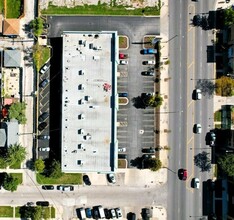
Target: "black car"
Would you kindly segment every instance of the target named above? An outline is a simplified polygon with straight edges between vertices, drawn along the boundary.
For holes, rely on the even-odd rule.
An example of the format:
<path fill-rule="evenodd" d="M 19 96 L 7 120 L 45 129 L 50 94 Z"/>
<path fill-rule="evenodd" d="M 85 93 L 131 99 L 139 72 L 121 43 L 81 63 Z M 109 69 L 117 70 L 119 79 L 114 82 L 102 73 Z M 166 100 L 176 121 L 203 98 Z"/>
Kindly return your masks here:
<path fill-rule="evenodd" d="M 110 211 L 106 208 L 104 210 L 105 217 L 106 219 L 110 219 L 111 217 Z"/>
<path fill-rule="evenodd" d="M 118 93 L 119 97 L 128 97 L 128 93 L 126 92 L 121 92 L 123 93 Z"/>
<path fill-rule="evenodd" d="M 39 86 L 40 88 L 44 88 L 49 82 L 49 80 L 48 79 L 44 79 L 44 80 L 40 82 Z"/>
<path fill-rule="evenodd" d="M 48 135 L 38 135 L 37 138 L 41 140 L 49 140 L 50 138 L 50 136 Z"/>
<path fill-rule="evenodd" d="M 47 201 L 37 201 L 36 204 L 38 206 L 49 206 L 49 202 Z"/>
<path fill-rule="evenodd" d="M 92 212 L 93 210 L 92 214 L 94 219 L 99 219 L 99 213 L 97 208 L 93 208 Z"/>
<path fill-rule="evenodd" d="M 201 20 L 202 20 L 200 15 L 194 15 L 193 20 L 193 25 L 196 26 L 200 26 L 201 24 Z"/>
<path fill-rule="evenodd" d="M 38 120 L 39 122 L 43 122 L 45 120 L 49 117 L 49 113 L 48 112 L 44 112 L 39 116 Z"/>
<path fill-rule="evenodd" d="M 152 148 L 142 148 L 142 153 L 155 153 L 155 149 L 151 147 Z"/>
<path fill-rule="evenodd" d="M 83 177 L 83 181 L 86 185 L 90 186 L 91 184 L 91 182 L 88 176 L 89 175 L 84 175 Z"/>
<path fill-rule="evenodd" d="M 54 190 L 54 186 L 52 185 L 42 185 L 42 189 L 47 190 Z"/>
<path fill-rule="evenodd" d="M 44 130 L 47 126 L 47 123 L 45 122 L 43 122 L 39 124 L 38 129 L 40 131 Z"/>

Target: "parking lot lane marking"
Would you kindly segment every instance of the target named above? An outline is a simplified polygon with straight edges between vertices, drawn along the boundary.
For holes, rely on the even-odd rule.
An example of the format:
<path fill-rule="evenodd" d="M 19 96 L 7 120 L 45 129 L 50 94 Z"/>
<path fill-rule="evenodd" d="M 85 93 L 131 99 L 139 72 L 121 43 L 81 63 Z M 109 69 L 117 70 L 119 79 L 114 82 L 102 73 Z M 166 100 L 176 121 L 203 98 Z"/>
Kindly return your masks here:
<path fill-rule="evenodd" d="M 193 105 L 194 101 L 193 100 L 189 102 L 187 106 L 188 109 L 192 103 Z"/>

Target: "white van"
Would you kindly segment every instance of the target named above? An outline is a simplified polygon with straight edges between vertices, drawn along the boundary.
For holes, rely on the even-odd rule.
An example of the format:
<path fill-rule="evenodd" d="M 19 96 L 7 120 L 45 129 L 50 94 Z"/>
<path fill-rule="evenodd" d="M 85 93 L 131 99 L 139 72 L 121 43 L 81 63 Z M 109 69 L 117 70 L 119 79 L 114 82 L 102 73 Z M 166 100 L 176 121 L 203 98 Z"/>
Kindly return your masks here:
<path fill-rule="evenodd" d="M 105 217 L 104 210 L 102 206 L 98 206 L 99 217 L 102 219 L 106 218 Z"/>

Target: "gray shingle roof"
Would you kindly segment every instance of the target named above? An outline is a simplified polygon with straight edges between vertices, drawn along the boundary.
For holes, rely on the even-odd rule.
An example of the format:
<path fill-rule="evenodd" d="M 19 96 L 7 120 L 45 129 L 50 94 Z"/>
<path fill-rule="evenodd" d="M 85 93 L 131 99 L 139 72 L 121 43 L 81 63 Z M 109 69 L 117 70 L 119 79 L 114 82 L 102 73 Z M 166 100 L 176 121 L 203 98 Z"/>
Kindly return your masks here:
<path fill-rule="evenodd" d="M 4 50 L 4 67 L 20 67 L 21 65 L 21 51 L 17 49 L 13 49 L 11 50 Z"/>

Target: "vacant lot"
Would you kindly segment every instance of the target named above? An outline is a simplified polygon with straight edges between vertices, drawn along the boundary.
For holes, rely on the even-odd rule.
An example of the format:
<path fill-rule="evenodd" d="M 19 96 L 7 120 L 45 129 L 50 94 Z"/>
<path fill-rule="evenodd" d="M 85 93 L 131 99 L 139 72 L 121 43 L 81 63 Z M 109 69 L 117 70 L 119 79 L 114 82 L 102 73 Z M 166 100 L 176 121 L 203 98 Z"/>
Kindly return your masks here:
<path fill-rule="evenodd" d="M 80 174 L 69 174 L 65 173 L 67 174 L 63 174 L 63 176 L 57 179 L 49 178 L 46 177 L 40 174 L 37 174 L 37 182 L 40 184 L 81 184 L 82 182 L 82 175 Z"/>

